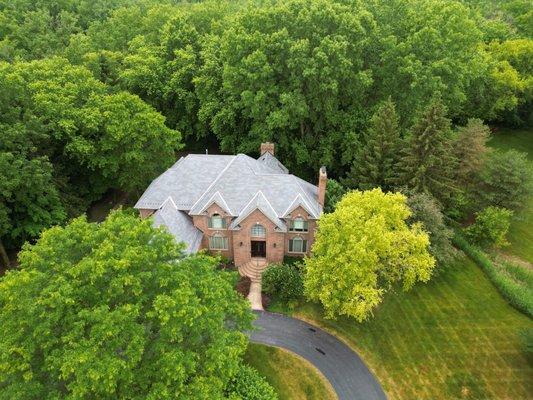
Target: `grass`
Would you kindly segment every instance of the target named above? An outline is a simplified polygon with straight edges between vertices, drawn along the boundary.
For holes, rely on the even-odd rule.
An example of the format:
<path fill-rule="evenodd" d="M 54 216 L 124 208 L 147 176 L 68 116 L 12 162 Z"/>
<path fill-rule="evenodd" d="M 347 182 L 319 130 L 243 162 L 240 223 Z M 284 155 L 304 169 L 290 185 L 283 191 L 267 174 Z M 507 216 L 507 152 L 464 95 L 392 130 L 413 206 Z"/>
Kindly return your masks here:
<path fill-rule="evenodd" d="M 533 271 L 527 267 L 509 262 L 499 258 L 494 260 L 480 249 L 475 246 L 468 243 L 458 231 L 453 240 L 455 245 L 465 252 L 486 274 L 489 279 L 499 291 L 503 297 L 507 299 L 510 304 L 530 317 L 533 317 Z"/>
<path fill-rule="evenodd" d="M 256 368 L 268 381 L 275 389 L 278 394 L 280 400 L 333 400 L 337 398 L 332 388 L 327 381 L 318 370 L 305 360 L 298 356 L 281 349 L 257 344 L 250 343 L 245 356 L 246 362 Z"/>
<path fill-rule="evenodd" d="M 504 249 L 505 253 L 513 254 L 530 263 L 533 263 L 533 197 L 531 197 L 528 202 L 524 205 L 524 209 L 517 213 L 513 219 L 508 235 L 510 246 Z M 533 165 L 533 129 L 518 130 L 500 129 L 490 140 L 489 145 L 494 148 L 502 150 L 514 149 L 528 153 L 528 157 Z"/>
<path fill-rule="evenodd" d="M 324 319 L 320 305 L 306 303 L 294 309 L 295 316 L 318 324 L 344 340 L 360 354 L 374 372 L 384 387 L 390 399 L 524 399 L 533 398 L 533 366 L 521 347 L 520 332 L 533 326 L 532 320 L 517 311 L 507 304 L 481 270 L 468 258 L 462 257 L 427 284 L 418 285 L 408 293 L 399 292 L 388 296 L 370 320 L 361 324 L 350 318 L 340 318 L 334 321 Z"/>

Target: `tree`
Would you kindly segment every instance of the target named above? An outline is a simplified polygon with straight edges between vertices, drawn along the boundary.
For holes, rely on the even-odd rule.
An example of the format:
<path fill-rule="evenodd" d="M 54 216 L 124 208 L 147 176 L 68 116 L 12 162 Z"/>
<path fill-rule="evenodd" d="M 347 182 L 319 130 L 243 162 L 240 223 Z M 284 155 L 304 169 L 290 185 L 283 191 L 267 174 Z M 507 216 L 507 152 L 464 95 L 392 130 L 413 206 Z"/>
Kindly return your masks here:
<path fill-rule="evenodd" d="M 53 178 L 53 168 L 47 157 L 39 155 L 38 150 L 33 144 L 31 139 L 35 132 L 28 131 L 19 124 L 11 126 L 0 123 L 0 130 L 2 134 L 0 141 L 0 262 L 7 268 L 10 264 L 6 249 L 17 247 L 27 240 L 34 238 L 44 229 L 54 224 L 61 223 L 65 218 L 66 214 Z"/>
<path fill-rule="evenodd" d="M 205 255 L 183 256 L 182 249 L 168 232 L 152 227 L 150 220 L 140 220 L 130 213 L 120 211 L 112 213 L 102 224 L 89 223 L 82 217 L 72 220 L 66 227 L 55 227 L 45 231 L 35 245 L 26 244 L 20 255 L 20 269 L 9 271 L 0 280 L 0 375 L 1 399 L 25 398 L 130 399 L 146 398 L 159 399 L 222 399 L 233 377 L 239 373 L 247 341 L 244 331 L 251 328 L 252 315 L 248 303 L 233 290 L 235 275 L 216 270 L 216 259 Z"/>
<path fill-rule="evenodd" d="M 372 311 L 382 300 L 384 294 L 390 286 L 396 282 L 401 282 L 404 290 L 408 290 L 418 281 L 426 282 L 430 279 L 436 260 L 428 253 L 429 237 L 418 222 L 409 227 L 406 221 L 410 215 L 405 196 L 399 193 L 384 193 L 378 188 L 367 192 L 353 191 L 344 196 L 333 213 L 322 215 L 318 223 L 318 229 L 315 242 L 312 248 L 313 257 L 305 259 L 306 272 L 304 279 L 305 295 L 312 301 L 318 301 L 323 305 L 327 318 L 333 318 L 338 315 L 348 315 L 361 321 L 369 317 Z"/>
<path fill-rule="evenodd" d="M 458 161 L 456 169 L 456 180 L 464 187 L 475 183 L 487 157 L 489 150 L 486 144 L 490 136 L 490 130 L 488 126 L 484 125 L 482 121 L 478 119 L 469 119 L 467 125 L 458 129 L 457 134 L 453 142 L 453 149 L 455 157 Z"/>
<path fill-rule="evenodd" d="M 381 104 L 376 111 L 370 121 L 370 126 L 363 138 L 363 144 L 356 149 L 356 154 L 350 172 L 344 182 L 346 186 L 363 190 L 380 187 L 384 190 L 390 190 L 395 182 L 396 177 L 400 146 L 400 136 L 398 118 L 395 110 L 395 106 L 390 97 L 386 101 Z"/>
<path fill-rule="evenodd" d="M 424 229 L 429 235 L 430 243 L 429 250 L 431 254 L 436 260 L 440 266 L 444 266 L 455 257 L 456 252 L 451 242 L 453 231 L 446 226 L 443 215 L 437 201 L 430 195 L 426 193 L 407 193 L 407 204 L 412 213 L 408 220 L 408 224 L 421 223 Z"/>
<path fill-rule="evenodd" d="M 0 63 L 0 126 L 4 134 L 0 146 L 0 154 L 9 153 L 17 159 L 9 162 L 18 165 L 19 169 L 11 169 L 12 177 L 23 185 L 30 185 L 22 165 L 32 169 L 43 179 L 34 185 L 35 189 L 27 188 L 31 192 L 42 190 L 42 202 L 50 202 L 41 209 L 57 209 L 53 197 L 59 195 L 60 208 L 72 215 L 78 215 L 86 210 L 89 203 L 97 199 L 110 188 L 127 192 L 142 189 L 158 174 L 175 161 L 175 151 L 182 147 L 180 133 L 166 127 L 162 116 L 136 96 L 112 89 L 95 79 L 86 68 L 72 65 L 64 59 L 55 58 L 30 62 Z M 21 202 L 22 195 L 16 201 L 4 200 L 3 205 L 13 214 L 16 207 L 19 219 L 25 212 L 36 225 L 45 227 L 62 220 L 57 213 L 38 216 L 35 199 Z M 40 230 L 35 227 L 18 236 L 19 242 L 35 236 Z"/>
<path fill-rule="evenodd" d="M 198 115 L 201 123 L 210 127 L 219 140 L 223 151 L 255 152 L 260 143 L 268 139 L 277 143 L 277 152 L 291 170 L 325 164 L 336 168 L 351 157 L 351 150 L 347 144 L 353 140 L 354 131 L 364 120 L 364 101 L 372 83 L 371 71 L 364 62 L 375 27 L 371 15 L 354 2 L 333 2 L 325 0 L 291 0 L 257 7 L 245 8 L 236 14 L 220 34 L 207 37 L 202 48 L 202 67 L 195 79 L 196 89 L 200 104 Z"/>
<path fill-rule="evenodd" d="M 467 237 L 473 242 L 485 248 L 492 247 L 502 247 L 508 245 L 506 238 L 506 235 L 510 226 L 510 219 L 512 216 L 513 212 L 504 208 L 489 206 L 482 211 L 476 214 L 476 221 L 466 229 Z"/>
<path fill-rule="evenodd" d="M 416 191 L 429 193 L 442 202 L 448 198 L 451 192 L 455 189 L 453 179 L 456 166 L 456 161 L 451 148 L 451 133 L 450 122 L 446 115 L 446 108 L 438 98 L 434 98 L 420 116 L 411 131 L 400 164 L 398 183 Z"/>
<path fill-rule="evenodd" d="M 270 265 L 262 275 L 262 283 L 263 291 L 268 294 L 277 296 L 281 301 L 288 302 L 298 300 L 303 296 L 303 282 L 301 274 L 299 270 L 300 265 L 278 264 Z"/>
<path fill-rule="evenodd" d="M 325 203 L 324 208 L 324 212 L 328 213 L 333 212 L 337 204 L 348 190 L 343 186 L 336 180 L 332 179 L 328 179 L 326 187 Z"/>
<path fill-rule="evenodd" d="M 479 203 L 485 206 L 496 206 L 514 210 L 522 208 L 533 191 L 533 171 L 525 153 L 514 150 L 492 152 L 480 174 L 480 186 L 478 190 Z"/>

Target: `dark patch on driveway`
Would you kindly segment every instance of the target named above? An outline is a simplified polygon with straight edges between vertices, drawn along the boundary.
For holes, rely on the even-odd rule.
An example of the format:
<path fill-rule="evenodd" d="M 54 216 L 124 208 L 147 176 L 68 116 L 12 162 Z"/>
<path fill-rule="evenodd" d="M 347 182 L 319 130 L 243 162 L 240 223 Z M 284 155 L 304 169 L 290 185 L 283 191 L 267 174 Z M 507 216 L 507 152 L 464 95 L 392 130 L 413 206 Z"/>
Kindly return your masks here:
<path fill-rule="evenodd" d="M 250 334 L 250 340 L 253 342 L 282 348 L 300 355 L 314 365 L 328 379 L 340 400 L 385 400 L 386 396 L 376 379 L 363 362 L 359 356 L 340 340 L 326 332 L 303 321 L 282 315 L 262 311 L 258 311 L 254 325 L 257 329 Z"/>

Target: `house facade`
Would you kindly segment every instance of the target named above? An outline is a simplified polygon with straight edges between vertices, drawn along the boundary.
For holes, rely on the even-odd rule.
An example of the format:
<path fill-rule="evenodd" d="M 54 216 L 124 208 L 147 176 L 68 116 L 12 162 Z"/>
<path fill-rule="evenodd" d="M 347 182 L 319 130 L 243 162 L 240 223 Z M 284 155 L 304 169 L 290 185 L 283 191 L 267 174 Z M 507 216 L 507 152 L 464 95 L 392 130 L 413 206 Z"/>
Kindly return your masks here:
<path fill-rule="evenodd" d="M 286 167 L 275 158 L 273 143 L 262 143 L 260 151 L 261 155 L 257 160 L 242 153 L 234 156 L 191 154 L 181 158 L 169 169 L 153 181 L 135 205 L 143 218 L 152 216 L 155 226 L 165 226 L 177 240 L 185 243 L 187 254 L 203 249 L 233 259 L 237 266 L 259 259 L 269 263 L 282 262 L 285 255 L 292 256 L 303 256 L 309 253 L 314 240 L 316 224 L 324 206 L 327 177 L 325 167 L 319 168 L 318 187 L 289 173 Z"/>

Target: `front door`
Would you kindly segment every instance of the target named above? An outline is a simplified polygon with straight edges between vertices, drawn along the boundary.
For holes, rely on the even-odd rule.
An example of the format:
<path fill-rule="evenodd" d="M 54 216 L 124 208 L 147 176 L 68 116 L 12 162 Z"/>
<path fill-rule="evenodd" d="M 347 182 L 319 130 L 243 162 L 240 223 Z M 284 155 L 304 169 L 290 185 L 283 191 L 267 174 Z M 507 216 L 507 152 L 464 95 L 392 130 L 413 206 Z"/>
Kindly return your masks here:
<path fill-rule="evenodd" d="M 253 241 L 252 239 L 251 244 L 251 257 L 264 258 L 266 257 L 266 242 L 264 241 Z"/>

